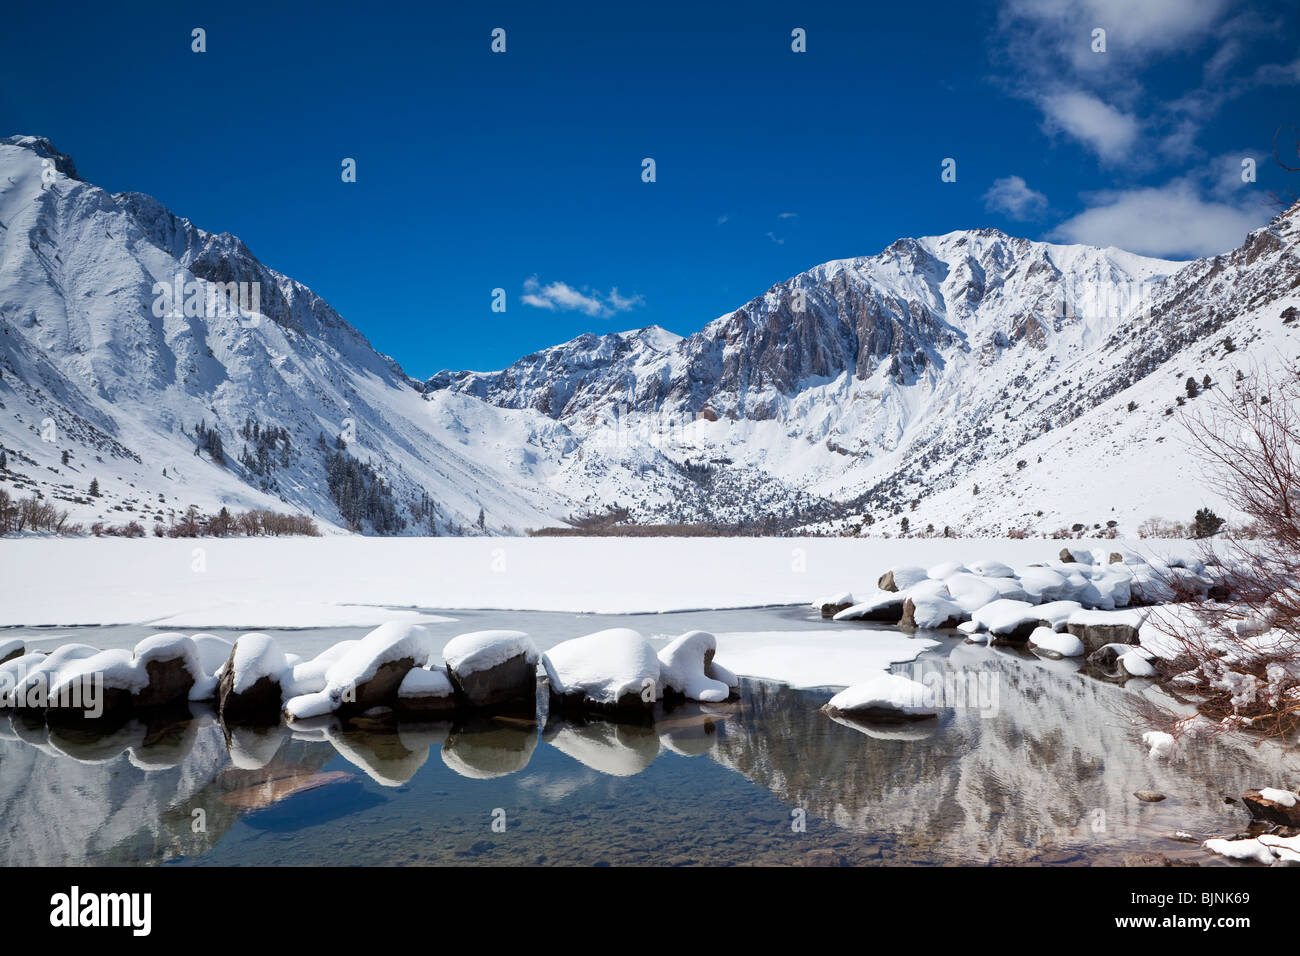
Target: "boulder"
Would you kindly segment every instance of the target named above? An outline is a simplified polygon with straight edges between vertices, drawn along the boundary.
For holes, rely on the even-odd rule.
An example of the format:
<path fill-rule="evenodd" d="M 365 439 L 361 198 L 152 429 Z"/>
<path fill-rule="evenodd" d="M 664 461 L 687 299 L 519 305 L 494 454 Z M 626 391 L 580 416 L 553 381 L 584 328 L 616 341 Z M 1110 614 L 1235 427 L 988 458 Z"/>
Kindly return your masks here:
<path fill-rule="evenodd" d="M 450 678 L 460 695 L 468 706 L 480 709 L 499 707 L 514 703 L 534 707 L 536 701 L 538 652 L 530 637 L 525 632 L 508 630 L 485 630 L 459 635 L 448 642 L 443 652 Z"/>
<path fill-rule="evenodd" d="M 878 581 L 878 588 L 883 591 L 897 592 L 904 591 L 927 578 L 927 572 L 924 568 L 907 566 L 891 569 L 881 576 Z"/>
<path fill-rule="evenodd" d="M 398 687 L 395 710 L 400 718 L 419 720 L 435 720 L 450 717 L 457 709 L 457 700 L 454 686 L 445 668 L 435 665 L 424 668 L 412 668 Z"/>
<path fill-rule="evenodd" d="M 1294 792 L 1277 788 L 1264 788 L 1246 792 L 1242 797 L 1243 802 L 1253 819 L 1279 824 L 1290 827 L 1300 827 L 1300 797 Z"/>
<path fill-rule="evenodd" d="M 955 628 L 969 619 L 968 615 L 960 606 L 953 602 L 939 597 L 925 597 L 915 598 L 909 595 L 904 602 L 900 624 L 905 627 L 914 627 L 936 629 Z"/>
<path fill-rule="evenodd" d="M 705 702 L 722 702 L 734 697 L 739 682 L 733 674 L 715 663 L 716 638 L 710 633 L 698 629 L 684 633 L 658 652 L 660 667 L 660 684 L 662 693 L 679 695 L 691 700 Z M 714 675 L 725 675 L 726 680 Z"/>
<path fill-rule="evenodd" d="M 563 642 L 543 654 L 541 659 L 548 678 L 552 709 L 558 712 L 595 711 L 617 719 L 648 719 L 660 694 L 660 661 L 655 651 L 639 632 L 627 628 L 612 628 Z"/>
<path fill-rule="evenodd" d="M 278 721 L 282 699 L 282 681 L 288 669 L 284 654 L 274 640 L 264 634 L 250 633 L 241 636 L 236 642 L 218 677 L 217 697 L 219 714 L 223 723 L 272 723 Z"/>
<path fill-rule="evenodd" d="M 824 619 L 833 618 L 835 614 L 853 605 L 854 601 L 851 592 L 843 592 L 813 601 L 813 607 L 819 610 Z"/>
<path fill-rule="evenodd" d="M 141 709 L 186 705 L 195 684 L 205 676 L 197 646 L 191 638 L 178 634 L 163 634 L 144 639 L 135 646 L 134 655 L 136 666 L 143 669 L 143 677 L 148 683 L 134 695 L 134 705 Z"/>
<path fill-rule="evenodd" d="M 858 603 L 835 614 L 833 619 L 837 621 L 856 620 L 881 623 L 898 624 L 902 618 L 905 596 L 899 592 L 879 591 L 866 600 Z"/>
<path fill-rule="evenodd" d="M 931 699 L 930 690 L 924 684 L 896 674 L 881 673 L 849 687 L 835 695 L 822 709 L 832 717 L 845 717 L 863 720 L 894 721 L 910 721 L 935 717 L 938 712 Z"/>
<path fill-rule="evenodd" d="M 1109 644 L 1135 645 L 1139 643 L 1139 630 L 1146 614 L 1136 610 L 1118 611 L 1083 610 L 1070 615 L 1066 627 L 1069 633 L 1079 638 L 1090 655 Z"/>

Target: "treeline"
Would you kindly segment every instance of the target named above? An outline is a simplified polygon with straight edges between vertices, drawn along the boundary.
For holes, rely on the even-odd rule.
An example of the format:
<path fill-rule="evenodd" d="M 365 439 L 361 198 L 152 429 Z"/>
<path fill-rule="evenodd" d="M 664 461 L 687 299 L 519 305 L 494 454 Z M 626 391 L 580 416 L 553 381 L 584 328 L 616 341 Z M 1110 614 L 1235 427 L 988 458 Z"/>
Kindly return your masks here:
<path fill-rule="evenodd" d="M 292 448 L 289 432 L 286 428 L 268 425 L 264 427 L 254 416 L 249 415 L 239 432 L 245 443 L 239 460 L 242 465 L 252 473 L 265 478 L 277 467 L 289 468 Z"/>
<path fill-rule="evenodd" d="M 203 514 L 193 505 L 185 513 L 168 524 L 154 523 L 151 533 L 156 537 L 182 538 L 195 537 L 320 535 L 319 528 L 311 517 L 299 514 L 286 514 L 260 508 L 234 514 L 224 507 L 214 515 Z M 42 500 L 34 494 L 28 498 L 15 500 L 7 490 L 0 489 L 0 534 L 45 533 L 73 536 L 89 534 L 99 537 L 145 537 L 149 533 L 140 521 L 132 520 L 123 524 L 96 522 L 86 528 L 83 524 L 70 522 L 68 512 Z"/>
<path fill-rule="evenodd" d="M 42 500 L 34 493 L 28 498 L 15 500 L 6 489 L 0 489 L 0 535 L 28 532 L 43 532 L 59 534 L 80 534 L 84 531 L 82 524 L 68 524 L 68 512 Z"/>
<path fill-rule="evenodd" d="M 317 442 L 324 455 L 327 482 L 331 496 L 350 531 L 362 531 L 365 522 L 369 523 L 376 534 L 394 534 L 406 529 L 406 520 L 399 513 L 391 491 L 369 462 L 361 462 L 343 450 L 331 450 L 322 434 Z"/>

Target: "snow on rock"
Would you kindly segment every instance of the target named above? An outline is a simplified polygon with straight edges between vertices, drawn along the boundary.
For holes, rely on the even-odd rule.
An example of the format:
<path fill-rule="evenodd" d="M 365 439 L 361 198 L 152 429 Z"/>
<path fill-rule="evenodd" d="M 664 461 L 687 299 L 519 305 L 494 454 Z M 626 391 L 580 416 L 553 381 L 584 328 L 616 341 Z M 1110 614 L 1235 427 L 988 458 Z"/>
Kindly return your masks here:
<path fill-rule="evenodd" d="M 285 699 L 310 694 L 319 693 L 325 689 L 327 682 L 327 674 L 330 667 L 349 653 L 358 644 L 360 640 L 344 640 L 333 645 L 313 658 L 294 665 L 288 680 L 284 682 L 283 691 Z"/>
<path fill-rule="evenodd" d="M 1203 846 L 1213 852 L 1234 860 L 1258 863 L 1271 866 L 1277 863 L 1300 863 L 1300 836 L 1282 837 L 1266 834 L 1254 839 L 1233 840 L 1221 839 L 1212 839 L 1204 842 Z"/>
<path fill-rule="evenodd" d="M 812 607 L 820 612 L 823 618 L 832 618 L 837 613 L 855 604 L 852 593 L 847 590 L 813 602 Z"/>
<path fill-rule="evenodd" d="M 956 574 L 960 573 L 967 572 L 968 568 L 960 562 L 952 561 L 937 564 L 931 567 L 927 570 L 927 576 L 932 579 L 939 580 L 944 580 Z"/>
<path fill-rule="evenodd" d="M 1169 733 L 1161 731 L 1149 731 L 1144 733 L 1142 739 L 1144 744 L 1148 746 L 1149 750 L 1148 756 L 1153 759 L 1163 759 L 1172 755 L 1176 744 L 1176 739 Z"/>
<path fill-rule="evenodd" d="M 873 622 L 897 624 L 901 620 L 905 595 L 895 591 L 878 590 L 864 600 L 836 613 L 833 619 L 837 621 L 860 620 Z"/>
<path fill-rule="evenodd" d="M 1293 792 L 1277 788 L 1267 787 L 1260 789 L 1259 794 L 1262 799 L 1271 801 L 1289 808 L 1295 807 L 1297 803 L 1297 795 Z"/>
<path fill-rule="evenodd" d="M 945 584 L 954 602 L 971 614 L 1001 597 L 1001 592 L 990 580 L 967 572 L 960 572 L 944 579 Z"/>
<path fill-rule="evenodd" d="M 270 721 L 278 714 L 282 693 L 282 682 L 286 677 L 287 661 L 281 648 L 272 638 L 262 633 L 252 632 L 239 637 L 219 675 L 218 688 L 219 712 L 223 720 L 229 722 L 245 722 Z"/>
<path fill-rule="evenodd" d="M 1068 633 L 1058 632 L 1051 627 L 1040 626 L 1031 633 L 1028 639 L 1029 646 L 1064 658 L 1082 656 L 1084 652 L 1083 644 L 1078 638 Z"/>
<path fill-rule="evenodd" d="M 204 672 L 208 676 L 215 676 L 221 669 L 228 659 L 233 648 L 233 643 L 225 639 L 209 634 L 200 633 L 194 635 L 192 639 L 198 652 L 200 663 Z"/>
<path fill-rule="evenodd" d="M 1139 649 L 1133 649 L 1119 656 L 1118 662 L 1120 667 L 1131 676 L 1138 677 L 1153 677 L 1157 673 L 1148 656 Z"/>
<path fill-rule="evenodd" d="M 1147 609 L 1141 608 L 1121 611 L 1082 610 L 1072 613 L 1067 620 L 1067 630 L 1081 640 L 1090 654 L 1108 644 L 1138 644 L 1140 635 L 1140 629 L 1149 614 Z"/>
<path fill-rule="evenodd" d="M 431 665 L 425 668 L 416 667 L 411 669 L 398 687 L 397 698 L 397 710 L 400 715 L 410 718 L 425 718 L 445 715 L 454 711 L 457 705 L 454 687 L 446 668 L 436 665 Z"/>
<path fill-rule="evenodd" d="M 66 665 L 98 654 L 99 650 L 89 645 L 81 644 L 66 644 L 47 654 L 39 657 L 29 654 L 11 661 L 3 667 L 14 668 L 12 672 L 16 678 L 12 693 L 16 706 L 43 708 L 52 683 L 57 681 L 60 669 Z"/>
<path fill-rule="evenodd" d="M 181 634 L 166 633 L 145 638 L 136 644 L 134 650 L 135 665 L 145 678 L 145 686 L 136 692 L 134 703 L 138 707 L 147 707 L 173 705 L 188 700 L 210 700 L 216 697 L 216 680 L 205 672 L 198 647 L 192 638 Z"/>
<path fill-rule="evenodd" d="M 901 592 L 926 579 L 928 572 L 923 568 L 912 566 L 904 566 L 891 569 L 883 574 L 878 581 L 878 589 L 885 591 L 894 591 Z"/>
<path fill-rule="evenodd" d="M 525 703 L 531 707 L 536 700 L 538 652 L 531 638 L 524 632 L 512 630 L 483 630 L 459 635 L 448 642 L 443 651 L 451 680 L 470 706 L 481 708 L 501 706 L 510 703 Z"/>
<path fill-rule="evenodd" d="M 1041 622 L 1037 606 L 1025 601 L 1009 599 L 998 599 L 980 608 L 972 614 L 972 619 L 996 637 L 1008 640 L 1024 641 Z"/>
<path fill-rule="evenodd" d="M 293 720 L 305 720 L 335 711 L 362 712 L 375 707 L 395 705 L 399 687 L 412 668 L 425 666 L 435 652 L 435 641 L 426 626 L 402 622 L 389 622 L 378 627 L 339 653 L 325 670 L 325 685 L 320 691 L 288 697 L 284 703 L 284 712 Z M 304 683 L 309 676 L 304 672 Z"/>
<path fill-rule="evenodd" d="M 95 654 L 66 661 L 50 676 L 49 705 L 58 716 L 95 718 L 105 715 L 118 715 L 130 709 L 132 696 L 148 687 L 148 675 L 137 664 L 131 651 L 124 649 L 109 649 Z"/>
<path fill-rule="evenodd" d="M 1066 577 L 1058 571 L 1045 567 L 1027 567 L 1019 570 L 1015 575 L 1029 600 L 1035 603 L 1056 601 L 1063 597 L 1066 587 Z"/>
<path fill-rule="evenodd" d="M 4 663 L 22 656 L 26 653 L 26 644 L 24 640 L 19 638 L 0 641 L 0 664 Z"/>
<path fill-rule="evenodd" d="M 1074 549 L 1066 547 L 1061 549 L 1059 555 L 1059 560 L 1063 563 L 1075 563 L 1088 565 L 1093 563 L 1093 555 L 1091 551 L 1083 549 Z"/>
<path fill-rule="evenodd" d="M 723 680 L 714 679 L 708 672 L 716 650 L 716 639 L 713 634 L 698 629 L 680 635 L 658 652 L 660 671 L 660 686 L 663 691 L 680 694 L 691 700 L 706 702 L 718 702 L 727 700 L 731 694 L 732 685 Z"/>
<path fill-rule="evenodd" d="M 982 577 L 997 578 L 1009 578 L 1015 576 L 1015 571 L 1008 565 L 1000 561 L 989 559 L 974 562 L 969 565 L 970 571 Z"/>
<path fill-rule="evenodd" d="M 558 644 L 542 655 L 542 663 L 548 677 L 553 702 L 562 706 L 593 706 L 597 708 L 643 710 L 651 706 L 659 695 L 660 661 L 653 648 L 638 631 L 626 628 L 614 628 L 593 633 Z"/>
<path fill-rule="evenodd" d="M 1036 609 L 1039 619 L 1054 630 L 1065 631 L 1070 616 L 1083 609 L 1078 601 L 1061 600 L 1038 605 Z"/>
<path fill-rule="evenodd" d="M 968 614 L 961 606 L 945 597 L 935 596 L 912 596 L 910 593 L 904 604 L 903 616 L 900 622 L 903 626 L 932 629 L 956 627 L 968 619 Z"/>
<path fill-rule="evenodd" d="M 881 720 L 911 720 L 937 716 L 938 710 L 931 701 L 929 689 L 922 683 L 896 674 L 882 673 L 855 684 L 833 696 L 824 708 L 829 715 Z"/>

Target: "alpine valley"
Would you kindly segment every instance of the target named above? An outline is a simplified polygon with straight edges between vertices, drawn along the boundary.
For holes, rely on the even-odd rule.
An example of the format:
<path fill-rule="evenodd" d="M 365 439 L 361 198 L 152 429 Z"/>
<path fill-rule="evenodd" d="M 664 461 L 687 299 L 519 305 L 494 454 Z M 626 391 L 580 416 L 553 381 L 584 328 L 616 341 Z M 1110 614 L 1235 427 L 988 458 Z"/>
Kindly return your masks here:
<path fill-rule="evenodd" d="M 982 228 L 898 241 L 876 255 L 829 262 L 787 279 L 685 338 L 656 327 L 573 339 L 491 372 L 449 371 L 415 381 L 310 289 L 266 266 L 236 236 L 206 232 L 139 193 L 111 194 L 80 179 L 72 160 L 43 138 L 16 135 L 0 141 L 0 486 L 16 498 L 37 494 L 82 522 L 163 524 L 186 512 L 261 508 L 314 515 L 322 530 L 386 534 L 522 533 L 572 522 L 704 526 L 733 531 L 892 534 L 949 530 L 964 535 L 1050 534 L 1065 526 L 1132 536 L 1147 517 L 1187 520 L 1202 504 L 1226 510 L 1206 487 L 1183 422 L 1209 388 L 1233 389 L 1238 376 L 1298 357 L 1300 203 L 1223 255 L 1189 262 L 1159 261 L 1112 248 L 1048 244 Z M 254 290 L 238 307 L 211 309 L 216 290 Z"/>

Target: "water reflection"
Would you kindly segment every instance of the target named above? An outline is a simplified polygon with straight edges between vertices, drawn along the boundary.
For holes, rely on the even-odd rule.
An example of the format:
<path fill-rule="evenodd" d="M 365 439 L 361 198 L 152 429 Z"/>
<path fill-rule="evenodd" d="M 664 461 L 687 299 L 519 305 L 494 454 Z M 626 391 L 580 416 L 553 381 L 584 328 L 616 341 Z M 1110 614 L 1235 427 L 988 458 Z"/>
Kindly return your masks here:
<path fill-rule="evenodd" d="M 334 717 L 266 728 L 226 727 L 207 709 L 151 723 L 132 721 L 104 733 L 49 727 L 22 714 L 0 718 L 0 862 L 10 865 L 229 860 L 236 862 L 342 862 L 404 862 L 413 833 L 428 828 L 447 845 L 432 862 L 657 861 L 651 849 L 692 835 L 682 862 L 789 862 L 816 851 L 847 862 L 1058 862 L 1103 859 L 1125 852 L 1171 852 L 1163 836 L 1180 828 L 1206 837 L 1241 825 L 1241 810 L 1223 805 L 1222 796 L 1290 777 L 1276 751 L 1223 740 L 1188 749 L 1172 763 L 1149 761 L 1125 715 L 1128 689 L 1087 677 L 1068 661 L 1043 661 L 993 648 L 960 645 L 920 662 L 921 672 L 952 678 L 974 670 L 997 685 L 997 707 L 945 708 L 938 720 L 881 725 L 830 718 L 818 710 L 830 694 L 745 680 L 737 703 L 660 707 L 653 724 L 635 725 L 547 714 L 404 724 L 382 715 L 343 722 Z M 476 822 L 484 807 L 507 806 L 524 820 L 512 841 L 483 842 Z M 798 807 L 814 822 L 807 843 L 791 838 L 786 813 Z M 1159 789 L 1171 799 L 1151 806 L 1131 797 L 1135 789 Z M 373 829 L 355 843 L 348 834 L 362 823 Z M 250 841 L 259 833 L 279 841 L 270 849 Z"/>

